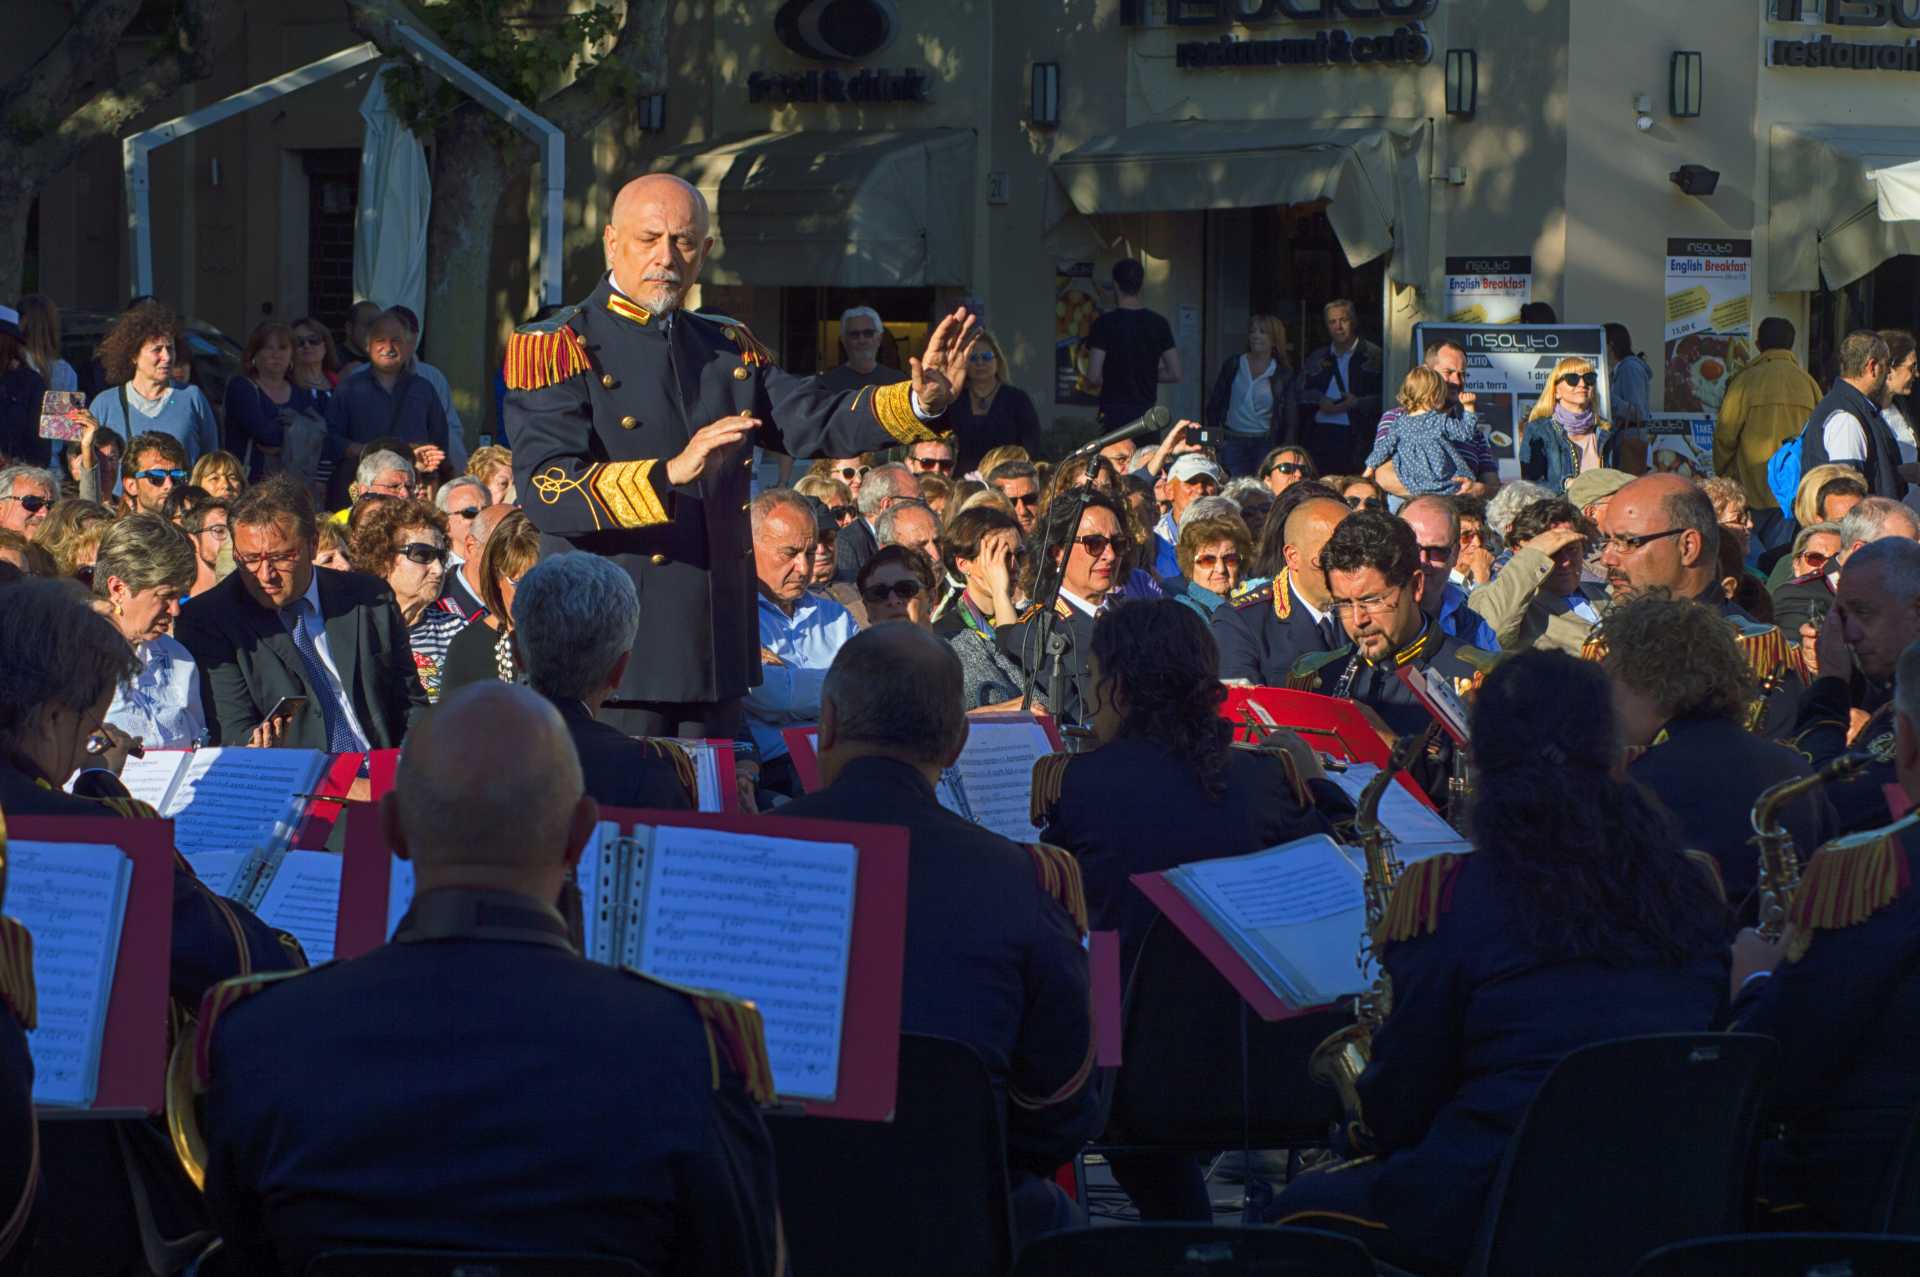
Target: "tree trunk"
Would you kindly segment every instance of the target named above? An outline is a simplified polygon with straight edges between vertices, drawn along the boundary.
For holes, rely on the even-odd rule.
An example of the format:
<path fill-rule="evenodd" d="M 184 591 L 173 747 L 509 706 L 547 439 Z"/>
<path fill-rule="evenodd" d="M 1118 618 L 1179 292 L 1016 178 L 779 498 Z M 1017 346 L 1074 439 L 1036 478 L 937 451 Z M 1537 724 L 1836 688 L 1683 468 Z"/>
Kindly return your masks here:
<path fill-rule="evenodd" d="M 447 376 L 455 404 L 471 437 L 485 428 L 493 384 L 490 278 L 492 272 L 494 228 L 507 183 L 508 165 L 531 149 L 476 106 L 458 111 L 434 135 L 425 332 L 431 362 Z"/>
<path fill-rule="evenodd" d="M 30 214 L 39 184 L 38 178 L 23 182 L 18 173 L 0 171 L 0 299 L 12 300 L 21 296 L 23 291 L 24 257 Z"/>

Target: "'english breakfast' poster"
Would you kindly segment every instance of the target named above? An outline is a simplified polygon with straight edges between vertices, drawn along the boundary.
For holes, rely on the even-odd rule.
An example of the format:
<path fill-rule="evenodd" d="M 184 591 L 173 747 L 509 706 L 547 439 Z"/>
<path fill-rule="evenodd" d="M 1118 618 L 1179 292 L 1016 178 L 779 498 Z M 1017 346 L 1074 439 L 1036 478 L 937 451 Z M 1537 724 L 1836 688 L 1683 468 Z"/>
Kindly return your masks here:
<path fill-rule="evenodd" d="M 1531 301 L 1532 257 L 1516 256 L 1446 257 L 1446 321 L 1455 324 L 1510 324 L 1519 322 L 1521 308 Z"/>
<path fill-rule="evenodd" d="M 1757 356 L 1752 341 L 1751 240 L 1696 237 L 1668 239 L 1665 298 L 1665 412 L 1716 414 L 1732 376 Z"/>

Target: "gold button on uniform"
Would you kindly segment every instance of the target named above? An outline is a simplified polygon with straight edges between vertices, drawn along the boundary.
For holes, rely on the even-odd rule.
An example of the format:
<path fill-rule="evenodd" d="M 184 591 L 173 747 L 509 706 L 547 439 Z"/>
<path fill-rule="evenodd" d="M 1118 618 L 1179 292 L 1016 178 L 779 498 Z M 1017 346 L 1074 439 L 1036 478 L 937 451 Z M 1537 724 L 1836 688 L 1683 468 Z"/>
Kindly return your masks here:
<path fill-rule="evenodd" d="M 736 367 L 733 372 L 734 379 L 740 381 L 746 381 L 751 375 L 749 368 L 744 365 Z"/>
<path fill-rule="evenodd" d="M 614 388 L 616 381 L 612 374 L 603 374 L 601 380 L 603 387 L 610 389 Z"/>
<path fill-rule="evenodd" d="M 639 423 L 636 417 L 629 415 L 621 417 L 620 424 L 622 428 L 630 430 L 636 428 Z"/>
<path fill-rule="evenodd" d="M 737 341 L 737 331 L 733 326 L 728 326 L 723 328 L 722 334 L 725 340 L 732 341 Z"/>
<path fill-rule="evenodd" d="M 656 553 L 650 557 L 650 562 L 655 566 L 662 566 L 666 564 L 668 560 L 666 555 Z"/>
<path fill-rule="evenodd" d="M 747 503 L 743 503 L 740 508 L 742 512 L 748 512 L 751 508 L 751 502 Z"/>

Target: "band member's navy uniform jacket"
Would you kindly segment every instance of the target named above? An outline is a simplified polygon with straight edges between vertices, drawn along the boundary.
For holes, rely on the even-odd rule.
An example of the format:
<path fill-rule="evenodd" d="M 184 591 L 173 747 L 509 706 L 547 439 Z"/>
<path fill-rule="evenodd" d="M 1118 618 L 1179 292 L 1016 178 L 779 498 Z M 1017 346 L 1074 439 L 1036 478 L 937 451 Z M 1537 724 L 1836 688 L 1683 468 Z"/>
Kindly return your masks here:
<path fill-rule="evenodd" d="M 910 832 L 907 926 L 901 1031 L 953 1038 L 976 1049 L 1008 1106 L 1008 1154 L 1018 1200 L 1023 1176 L 1048 1177 L 1095 1134 L 1101 1114 L 1097 1087 L 1090 1084 L 1093 1062 L 1088 961 L 1081 944 L 1085 918 L 1079 875 L 1070 857 L 1051 848 L 1017 845 L 943 808 L 924 777 L 910 763 L 868 756 L 849 761 L 832 786 L 782 807 L 781 815 L 902 826 Z"/>
<path fill-rule="evenodd" d="M 1518 912 L 1522 907 L 1475 855 L 1446 855 L 1410 866 L 1397 886 L 1388 925 L 1399 916 L 1408 926 L 1388 931 L 1382 962 L 1393 984 L 1393 1011 L 1374 1036 L 1372 1060 L 1357 1085 L 1378 1158 L 1297 1177 L 1274 1203 L 1277 1223 L 1339 1228 L 1361 1237 L 1379 1260 L 1420 1271 L 1457 1272 L 1466 1265 L 1492 1181 L 1527 1106 L 1556 1062 L 1577 1047 L 1630 1035 L 1705 1030 L 1725 1004 L 1726 966 L 1718 955 L 1681 967 L 1664 966 L 1653 953 L 1619 953 L 1610 964 L 1547 959 L 1527 943 Z M 1424 910 L 1404 909 L 1402 892 L 1425 904 Z"/>
<path fill-rule="evenodd" d="M 630 1259 L 647 1273 L 773 1276 L 778 1252 L 773 1158 L 758 1106 L 771 1095 L 758 1016 L 717 1026 L 709 1008 L 743 1009 L 718 995 L 695 996 L 579 957 L 557 912 L 539 901 L 503 893 L 443 889 L 417 897 L 392 941 L 361 957 L 290 978 L 230 982 L 216 990 L 200 1016 L 208 1205 L 242 1270 L 295 1274 L 326 1249 L 361 1247 L 566 1252 Z"/>
<path fill-rule="evenodd" d="M 41 1187 L 39 1150 L 32 1095 L 35 1072 L 26 1033 L 37 1025 L 37 1004 L 32 957 L 32 941 L 25 927 L 11 918 L 0 918 L 0 1275 L 24 1273 L 34 1241 L 37 1204 Z M 4 830 L 0 828 L 0 851 L 4 851 Z"/>
<path fill-rule="evenodd" d="M 1849 746 L 1850 712 L 1853 702 L 1848 681 L 1831 676 L 1815 677 L 1799 700 L 1799 714 L 1792 740 L 1793 747 L 1807 755 L 1816 769 L 1849 751 L 1872 752 L 1875 759 L 1849 780 L 1830 782 L 1822 788 L 1837 813 L 1840 831 L 1850 833 L 1879 828 L 1887 823 L 1890 815 L 1885 787 L 1899 783 L 1891 752 L 1894 732 L 1892 700 L 1886 690 L 1876 692 L 1866 707 L 1873 710 L 1868 722 Z"/>
<path fill-rule="evenodd" d="M 1692 600 L 1713 610 L 1728 622 L 1739 650 L 1755 680 L 1754 698 L 1765 695 L 1765 706 L 1749 705 L 1750 730 L 1768 740 L 1785 740 L 1797 733 L 1808 683 L 1795 646 L 1780 627 L 1758 620 L 1727 598 L 1719 585 L 1715 583 Z M 1582 646 L 1582 659 L 1604 659 L 1606 648 L 1603 633 L 1597 633 Z"/>
<path fill-rule="evenodd" d="M 583 775 L 584 792 L 605 807 L 675 810 L 697 810 L 698 792 L 690 760 L 675 742 L 638 739 L 594 718 L 580 701 L 554 701 L 576 749 Z"/>
<path fill-rule="evenodd" d="M 1213 613 L 1211 628 L 1220 653 L 1220 670 L 1222 679 L 1242 679 L 1261 686 L 1284 687 L 1296 662 L 1305 655 L 1346 645 L 1347 637 L 1331 613 L 1318 622 L 1290 584 L 1290 570 L 1283 568 L 1274 580 L 1231 599 Z"/>
<path fill-rule="evenodd" d="M 1089 676 L 1089 664 L 1096 618 L 1062 597 L 1056 600 L 1052 634 L 1064 637 L 1066 646 L 1061 658 L 1065 679 L 1063 701 L 1055 710 L 1063 722 L 1084 723 L 1094 707 Z M 1048 699 L 1053 660 L 1046 648 L 1037 620 L 1038 606 L 1029 607 L 1014 623 L 995 628 L 994 639 L 1005 656 L 1017 667 L 1033 676 L 1036 702 Z"/>
<path fill-rule="evenodd" d="M 1680 718 L 1668 721 L 1647 750 L 1630 764 L 1628 776 L 1650 788 L 1679 819 L 1686 846 L 1710 854 L 1716 860 L 1734 921 L 1750 926 L 1754 920 L 1758 854 L 1752 842 L 1750 817 L 1754 801 L 1764 788 L 1811 772 L 1803 754 L 1745 730 L 1739 723 L 1722 719 Z M 1795 799 L 1777 812 L 1802 858 L 1839 832 L 1838 819 L 1824 793 L 1817 790 Z"/>
<path fill-rule="evenodd" d="M 936 436 L 913 412 L 909 382 L 836 394 L 773 366 L 769 352 L 738 322 L 689 312 L 654 315 L 603 280 L 586 301 L 518 331 L 508 347 L 505 410 L 521 504 L 542 534 L 546 552 L 574 548 L 607 556 L 632 576 L 642 607 L 641 659 L 632 661 L 618 694 L 625 699 L 676 704 L 728 702 L 759 682 L 760 662 L 749 515 L 752 443 L 800 457 L 847 456 Z M 737 414 L 752 414 L 767 424 L 699 480 L 678 488 L 669 484 L 665 468 L 698 429 Z"/>
<path fill-rule="evenodd" d="M 1735 1001 L 1734 1027 L 1774 1037 L 1781 1047 L 1771 1095 L 1787 1134 L 1763 1151 L 1763 1193 L 1782 1226 L 1797 1231 L 1875 1231 L 1873 1215 L 1884 1169 L 1920 1097 L 1920 891 L 1913 885 L 1920 868 L 1920 835 L 1910 828 L 1892 837 L 1864 837 L 1855 847 L 1834 846 L 1812 857 L 1789 913 L 1786 955 L 1772 975 L 1751 980 Z"/>

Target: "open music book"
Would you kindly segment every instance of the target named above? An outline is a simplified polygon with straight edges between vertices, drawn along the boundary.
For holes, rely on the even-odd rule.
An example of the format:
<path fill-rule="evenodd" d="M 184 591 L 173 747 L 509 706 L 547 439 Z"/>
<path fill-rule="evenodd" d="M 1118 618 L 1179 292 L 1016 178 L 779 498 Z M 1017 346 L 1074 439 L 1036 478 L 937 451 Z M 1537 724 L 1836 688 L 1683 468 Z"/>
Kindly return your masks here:
<path fill-rule="evenodd" d="M 693 738 L 670 738 L 686 750 L 694 765 L 697 781 L 697 810 L 710 813 L 732 812 L 738 809 L 739 803 L 735 778 L 734 755 L 731 741 Z"/>
<path fill-rule="evenodd" d="M 1384 789 L 1377 814 L 1379 819 L 1394 840 L 1394 854 L 1403 866 L 1443 853 L 1472 851 L 1472 844 L 1448 825 L 1429 806 L 1397 780 Z M 1343 770 L 1329 770 L 1326 777 L 1357 803 L 1366 785 L 1380 770 L 1373 764 L 1352 763 Z"/>
<path fill-rule="evenodd" d="M 132 795 L 153 805 L 162 817 L 173 820 L 175 846 L 217 894 L 239 897 L 251 884 L 240 873 L 251 853 L 270 859 L 289 846 L 333 757 L 317 750 L 210 747 L 191 751 L 155 750 L 126 762 L 120 777 Z"/>
<path fill-rule="evenodd" d="M 7 845 L 6 912 L 24 925 L 32 935 L 34 976 L 38 1006 L 38 1026 L 28 1036 L 35 1072 L 33 1098 L 37 1107 L 85 1109 L 95 1103 L 121 936 L 133 880 L 133 862 L 117 847 L 94 844 L 15 840 Z"/>

